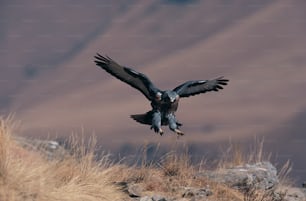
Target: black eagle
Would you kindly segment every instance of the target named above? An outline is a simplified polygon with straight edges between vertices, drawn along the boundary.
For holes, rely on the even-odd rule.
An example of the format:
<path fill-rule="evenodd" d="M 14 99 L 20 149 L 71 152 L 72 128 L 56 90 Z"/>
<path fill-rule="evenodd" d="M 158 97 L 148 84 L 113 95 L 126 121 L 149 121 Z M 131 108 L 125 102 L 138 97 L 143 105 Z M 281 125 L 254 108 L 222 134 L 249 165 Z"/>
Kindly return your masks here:
<path fill-rule="evenodd" d="M 184 133 L 178 128 L 183 125 L 176 120 L 175 113 L 178 107 L 179 99 L 183 97 L 187 97 L 211 91 L 216 91 L 223 89 L 222 85 L 227 85 L 229 80 L 222 77 L 210 80 L 202 80 L 188 81 L 178 86 L 172 90 L 161 90 L 156 87 L 147 76 L 130 68 L 120 65 L 113 60 L 107 56 L 103 56 L 97 53 L 95 57 L 95 63 L 100 67 L 106 71 L 120 80 L 126 83 L 142 92 L 145 97 L 151 102 L 152 110 L 144 114 L 139 114 L 131 115 L 131 117 L 139 123 L 151 125 L 151 129 L 155 129 L 153 130 L 161 135 L 163 134 L 163 130 L 161 128 L 162 125 L 169 125 L 169 128 L 173 131 L 178 135 L 183 135 Z"/>

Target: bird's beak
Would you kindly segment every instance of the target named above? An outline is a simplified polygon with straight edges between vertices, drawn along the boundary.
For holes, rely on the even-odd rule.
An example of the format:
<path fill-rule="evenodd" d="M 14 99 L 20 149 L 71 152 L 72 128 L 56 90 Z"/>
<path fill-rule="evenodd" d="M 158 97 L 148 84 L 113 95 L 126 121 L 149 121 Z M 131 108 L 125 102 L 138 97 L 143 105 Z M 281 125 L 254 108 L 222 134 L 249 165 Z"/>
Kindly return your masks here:
<path fill-rule="evenodd" d="M 177 95 L 174 97 L 169 97 L 171 103 L 172 103 L 179 99 L 179 96 Z"/>

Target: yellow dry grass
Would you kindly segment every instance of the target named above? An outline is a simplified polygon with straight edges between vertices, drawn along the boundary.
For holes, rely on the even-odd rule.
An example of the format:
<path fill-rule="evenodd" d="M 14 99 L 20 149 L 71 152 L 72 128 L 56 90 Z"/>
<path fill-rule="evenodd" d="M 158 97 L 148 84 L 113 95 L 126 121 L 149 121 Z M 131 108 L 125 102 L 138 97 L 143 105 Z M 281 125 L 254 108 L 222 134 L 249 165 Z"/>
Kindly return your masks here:
<path fill-rule="evenodd" d="M 37 153 L 26 150 L 16 144 L 12 138 L 11 132 L 11 126 L 12 122 L 8 119 L 0 118 L 0 201 L 21 201 L 31 200 L 48 201 L 53 200 L 68 201 L 88 201 L 107 200 L 111 201 L 116 200 L 122 200 L 123 196 L 116 186 L 112 185 L 111 174 L 112 166 L 104 162 L 95 162 L 93 152 L 87 152 L 79 151 L 79 155 L 69 155 L 63 159 L 53 160 L 48 160 Z"/>
<path fill-rule="evenodd" d="M 55 200 L 62 201 L 91 201 L 104 200 L 119 201 L 127 200 L 127 195 L 123 193 L 122 189 L 115 185 L 116 182 L 124 182 L 136 184 L 141 186 L 143 195 L 152 195 L 156 194 L 168 197 L 180 199 L 186 187 L 201 188 L 209 188 L 213 193 L 208 200 L 219 201 L 255 201 L 259 200 L 272 201 L 268 194 L 266 195 L 254 190 L 251 194 L 246 195 L 242 192 L 232 189 L 225 185 L 211 181 L 203 177 L 196 177 L 197 172 L 205 171 L 202 164 L 198 166 L 193 165 L 190 160 L 190 156 L 186 153 L 170 152 L 163 156 L 156 162 L 148 162 L 145 155 L 142 157 L 142 165 L 129 166 L 124 164 L 112 163 L 107 155 L 102 156 L 100 160 L 96 160 L 94 153 L 95 141 L 91 140 L 85 145 L 84 138 L 79 139 L 72 139 L 70 145 L 70 154 L 50 160 L 37 150 L 29 150 L 24 148 L 17 143 L 12 136 L 13 121 L 9 118 L 4 119 L 0 117 L 0 200 L 3 201 L 51 201 Z M 219 159 L 219 164 L 216 171 L 225 167 L 239 165 L 251 162 L 259 162 L 263 160 L 263 142 L 260 142 L 251 154 L 245 155 L 243 151 L 237 146 L 230 147 L 225 154 L 226 157 Z M 285 176 L 290 169 L 289 163 L 286 163 L 280 174 Z"/>

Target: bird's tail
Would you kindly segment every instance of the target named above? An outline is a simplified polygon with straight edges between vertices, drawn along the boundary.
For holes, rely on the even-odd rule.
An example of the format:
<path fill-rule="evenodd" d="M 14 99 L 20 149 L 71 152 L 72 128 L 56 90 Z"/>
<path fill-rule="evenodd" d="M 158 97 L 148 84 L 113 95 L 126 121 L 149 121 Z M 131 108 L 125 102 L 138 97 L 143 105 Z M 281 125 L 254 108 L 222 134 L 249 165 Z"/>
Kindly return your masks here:
<path fill-rule="evenodd" d="M 152 123 L 152 113 L 154 112 L 150 111 L 149 112 L 142 114 L 136 114 L 129 116 L 133 119 L 139 123 L 144 124 L 151 125 Z"/>
<path fill-rule="evenodd" d="M 146 113 L 142 114 L 138 114 L 130 115 L 130 117 L 139 123 L 149 125 L 153 124 L 152 123 L 152 119 L 153 111 L 151 110 Z M 168 125 L 168 121 L 164 118 L 162 118 L 162 120 L 161 124 L 164 125 Z M 176 122 L 178 127 L 182 126 L 182 124 L 178 122 Z"/>

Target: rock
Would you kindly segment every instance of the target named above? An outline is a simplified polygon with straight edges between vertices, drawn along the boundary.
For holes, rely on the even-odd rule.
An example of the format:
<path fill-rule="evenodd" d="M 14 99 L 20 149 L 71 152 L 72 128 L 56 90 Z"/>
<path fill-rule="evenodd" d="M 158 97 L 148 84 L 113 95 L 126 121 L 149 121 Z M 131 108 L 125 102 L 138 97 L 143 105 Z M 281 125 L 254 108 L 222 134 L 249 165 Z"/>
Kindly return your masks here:
<path fill-rule="evenodd" d="M 122 191 L 128 194 L 130 198 L 131 197 L 134 198 L 141 197 L 142 195 L 143 188 L 139 185 L 134 183 L 122 182 L 119 182 L 115 183 L 115 184 L 120 187 Z"/>
<path fill-rule="evenodd" d="M 31 139 L 23 137 L 14 137 L 15 141 L 24 148 L 28 150 L 37 151 L 47 158 L 48 159 L 52 160 L 53 159 L 62 159 L 68 154 L 67 150 L 56 141 L 51 140 L 47 140 Z"/>
<path fill-rule="evenodd" d="M 153 201 L 153 199 L 152 198 L 148 196 L 143 196 L 145 197 L 141 197 L 140 200 L 141 201 Z"/>
<path fill-rule="evenodd" d="M 153 195 L 152 197 L 146 196 L 140 198 L 140 201 L 171 201 L 162 196 L 158 195 Z"/>
<path fill-rule="evenodd" d="M 152 200 L 155 201 L 166 201 L 168 200 L 164 197 L 159 195 L 154 195 L 153 197 L 152 195 Z"/>
<path fill-rule="evenodd" d="M 285 195 L 283 200 L 286 201 L 305 201 L 306 199 L 306 191 L 304 189 L 300 188 L 290 187 L 291 188 L 286 187 L 288 188 L 278 189 L 277 192 L 279 193 L 283 192 L 284 193 L 285 191 Z"/>
<path fill-rule="evenodd" d="M 185 188 L 185 189 L 182 195 L 183 198 L 194 198 L 198 199 L 212 195 L 212 191 L 208 188 Z"/>
<path fill-rule="evenodd" d="M 254 188 L 254 187 L 258 189 L 267 190 L 272 188 L 278 184 L 277 169 L 269 162 L 260 162 L 262 163 L 251 164 L 247 164 L 243 166 L 237 166 L 232 168 L 224 169 L 217 171 L 207 171 L 199 173 L 195 176 L 200 177 L 205 177 L 210 179 L 216 182 L 222 183 L 227 185 L 230 187 L 240 190 L 245 190 L 250 188 Z"/>
<path fill-rule="evenodd" d="M 130 197 L 141 197 L 142 195 L 143 189 L 140 185 L 134 184 L 128 184 L 128 186 L 127 190 Z"/>

